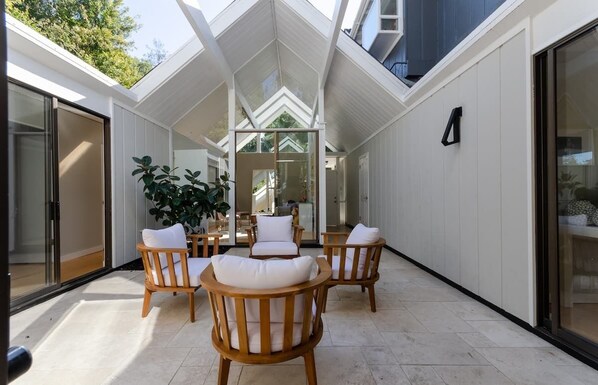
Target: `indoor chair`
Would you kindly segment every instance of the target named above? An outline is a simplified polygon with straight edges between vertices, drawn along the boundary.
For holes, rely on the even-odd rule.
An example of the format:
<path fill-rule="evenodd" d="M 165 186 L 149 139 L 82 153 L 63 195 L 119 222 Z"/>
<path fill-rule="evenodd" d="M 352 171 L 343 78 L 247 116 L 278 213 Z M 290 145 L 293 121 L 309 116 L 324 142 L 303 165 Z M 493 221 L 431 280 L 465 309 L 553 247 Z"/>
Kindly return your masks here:
<path fill-rule="evenodd" d="M 171 292 L 175 295 L 179 292 L 187 293 L 189 301 L 190 321 L 195 322 L 194 292 L 200 287 L 199 275 L 212 262 L 208 256 L 208 248 L 209 240 L 213 239 L 213 253 L 217 255 L 220 234 L 194 234 L 187 237 L 182 224 L 176 224 L 168 228 L 158 230 L 144 229 L 142 233 L 143 243 L 137 244 L 137 249 L 141 255 L 145 273 L 145 290 L 142 311 L 142 317 L 146 317 L 150 309 L 151 296 L 156 291 Z M 189 237 L 192 244 L 192 255 L 197 257 L 199 240 L 203 240 L 203 258 L 189 258 L 187 243 Z"/>
<path fill-rule="evenodd" d="M 303 355 L 308 385 L 317 385 L 314 349 L 321 339 L 323 332 L 321 314 L 324 303 L 325 284 L 331 278 L 331 268 L 323 258 L 318 258 L 316 263 L 310 255 L 286 260 L 258 260 L 228 255 L 212 256 L 213 261 L 201 275 L 201 284 L 208 293 L 213 319 L 212 342 L 220 357 L 218 377 L 218 384 L 223 385 L 227 384 L 231 361 L 249 364 L 272 364 L 287 361 Z"/>
<path fill-rule="evenodd" d="M 300 255 L 300 248 L 303 231 L 303 227 L 297 225 L 293 225 L 293 216 L 265 216 L 259 215 L 255 218 L 257 223 L 246 229 L 247 233 L 251 258 L 255 258 L 262 259 L 274 257 L 285 258 L 292 258 Z"/>
<path fill-rule="evenodd" d="M 332 279 L 327 283 L 326 296 L 329 287 L 340 285 L 360 285 L 363 293 L 368 288 L 371 311 L 376 312 L 374 284 L 380 279 L 378 270 L 382 249 L 386 243 L 384 239 L 379 237 L 379 228 L 369 228 L 359 223 L 350 233 L 342 232 L 328 232 L 322 233 L 324 243 L 323 247 L 324 255 L 320 257 L 326 258 L 332 269 Z M 324 312 L 327 307 L 324 303 Z"/>

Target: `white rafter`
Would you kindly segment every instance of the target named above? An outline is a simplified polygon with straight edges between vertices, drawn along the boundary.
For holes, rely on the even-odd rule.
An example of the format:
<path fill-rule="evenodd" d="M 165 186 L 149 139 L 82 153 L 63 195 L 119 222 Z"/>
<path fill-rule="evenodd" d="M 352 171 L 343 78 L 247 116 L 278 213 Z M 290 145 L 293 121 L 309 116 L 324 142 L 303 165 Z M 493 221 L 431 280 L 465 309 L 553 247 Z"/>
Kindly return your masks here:
<path fill-rule="evenodd" d="M 237 86 L 234 75 L 207 21 L 197 0 L 176 0 L 179 6 L 208 54 L 210 54 L 217 64 L 220 71 L 229 89 L 236 90 L 236 95 L 248 118 L 255 128 L 259 128 L 258 122 L 255 118 L 251 108 L 245 97 Z"/>
<path fill-rule="evenodd" d="M 330 26 L 330 30 L 328 36 L 327 46 L 328 46 L 327 54 L 324 61 L 319 83 L 320 83 L 320 87 L 324 88 L 330 69 L 336 48 L 338 38 L 341 28 L 342 23 L 348 3 L 348 0 L 337 0 L 336 2 L 334 11 Z M 317 97 L 316 97 L 310 126 L 315 125 L 315 119 L 318 103 Z"/>

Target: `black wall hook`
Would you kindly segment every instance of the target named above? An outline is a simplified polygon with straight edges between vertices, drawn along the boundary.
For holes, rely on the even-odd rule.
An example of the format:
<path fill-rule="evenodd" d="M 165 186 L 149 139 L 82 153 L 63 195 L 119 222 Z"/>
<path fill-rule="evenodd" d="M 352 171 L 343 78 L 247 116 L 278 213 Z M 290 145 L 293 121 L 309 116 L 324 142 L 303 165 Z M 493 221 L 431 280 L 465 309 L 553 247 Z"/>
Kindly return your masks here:
<path fill-rule="evenodd" d="M 441 142 L 444 146 L 447 146 L 461 142 L 460 141 L 460 119 L 462 115 L 462 107 L 455 107 L 452 111 L 448 122 L 443 135 Z M 451 127 L 453 132 L 453 140 L 451 141 L 448 140 L 451 131 Z"/>

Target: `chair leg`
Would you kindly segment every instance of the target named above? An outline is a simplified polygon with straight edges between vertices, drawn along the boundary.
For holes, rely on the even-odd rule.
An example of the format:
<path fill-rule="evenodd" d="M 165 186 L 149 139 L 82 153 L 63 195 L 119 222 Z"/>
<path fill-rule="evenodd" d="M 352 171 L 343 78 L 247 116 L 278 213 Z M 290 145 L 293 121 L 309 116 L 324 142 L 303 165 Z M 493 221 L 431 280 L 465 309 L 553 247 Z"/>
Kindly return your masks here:
<path fill-rule="evenodd" d="M 314 352 L 313 350 L 309 350 L 303 357 L 304 357 L 306 373 L 307 381 L 308 385 L 317 385 L 317 381 L 315 361 Z"/>
<path fill-rule="evenodd" d="M 361 289 L 362 293 L 365 292 L 365 285 L 361 285 Z"/>
<path fill-rule="evenodd" d="M 376 312 L 375 296 L 374 284 L 370 284 L 372 285 L 368 285 L 368 290 L 370 302 L 371 311 L 374 312 Z"/>
<path fill-rule="evenodd" d="M 142 310 L 142 318 L 145 318 L 148 314 L 150 309 L 150 305 L 152 292 L 146 286 L 144 294 L 144 300 Z"/>
<path fill-rule="evenodd" d="M 220 355 L 219 369 L 218 374 L 218 384 L 221 385 L 227 385 L 229 373 L 231 362 L 231 360 L 229 360 Z"/>
<path fill-rule="evenodd" d="M 190 322 L 195 322 L 195 314 L 194 297 L 194 293 L 192 292 L 190 293 L 188 293 L 189 301 L 190 318 Z"/>

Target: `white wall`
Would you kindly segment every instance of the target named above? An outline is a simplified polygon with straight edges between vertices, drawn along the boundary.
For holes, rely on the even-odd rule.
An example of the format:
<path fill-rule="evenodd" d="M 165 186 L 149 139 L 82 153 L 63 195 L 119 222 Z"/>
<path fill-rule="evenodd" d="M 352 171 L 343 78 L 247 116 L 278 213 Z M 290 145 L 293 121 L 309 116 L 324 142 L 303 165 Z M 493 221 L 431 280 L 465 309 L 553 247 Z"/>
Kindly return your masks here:
<path fill-rule="evenodd" d="M 462 72 L 455 78 L 348 157 L 347 170 L 358 170 L 358 156 L 368 151 L 370 164 L 370 224 L 380 227 L 388 245 L 432 269 L 522 319 L 530 320 L 529 268 L 532 214 L 528 204 L 531 194 L 529 185 L 531 142 L 528 110 L 530 103 L 528 96 L 529 78 L 528 74 L 526 32 L 520 31 L 505 43 Z M 463 106 L 460 144 L 444 147 L 440 141 L 452 108 Z M 348 173 L 348 223 L 356 224 L 358 212 L 358 173 Z"/>
<path fill-rule="evenodd" d="M 536 325 L 534 206 L 532 120 L 532 52 L 538 52 L 598 17 L 596 2 L 591 0 L 527 0 L 479 36 L 470 37 L 472 41 L 449 55 L 452 59 L 432 70 L 419 91 L 416 86 L 412 91 L 408 111 L 347 157 L 347 170 L 358 170 L 358 157 L 368 151 L 370 162 L 370 223 L 379 227 L 390 246 L 530 324 Z M 461 144 L 443 148 L 440 140 L 452 107 L 463 106 Z M 347 223 L 356 224 L 358 216 L 358 173 L 352 172 L 347 174 Z"/>
<path fill-rule="evenodd" d="M 137 182 L 138 176 L 130 175 L 137 165 L 133 162 L 132 157 L 152 156 L 153 164 L 164 165 L 170 165 L 170 134 L 168 130 L 152 122 L 117 104 L 114 104 L 112 122 L 112 166 L 113 172 L 112 187 L 113 191 L 112 212 L 113 234 L 113 268 L 139 258 L 136 251 L 136 243 L 141 241 L 141 230 L 148 227 L 152 228 L 156 226 L 154 219 L 148 213 L 148 203 L 142 192 L 142 184 Z"/>

